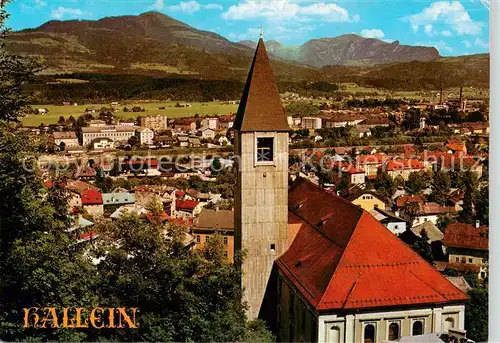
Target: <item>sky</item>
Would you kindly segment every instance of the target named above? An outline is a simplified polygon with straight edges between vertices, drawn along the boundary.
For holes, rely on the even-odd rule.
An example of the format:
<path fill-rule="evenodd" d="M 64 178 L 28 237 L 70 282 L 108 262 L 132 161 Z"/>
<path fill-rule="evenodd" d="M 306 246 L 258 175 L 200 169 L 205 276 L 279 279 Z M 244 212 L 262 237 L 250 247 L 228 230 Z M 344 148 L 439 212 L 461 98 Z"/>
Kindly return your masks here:
<path fill-rule="evenodd" d="M 341 0 L 337 1 L 323 0 L 183 0 L 14 0 L 6 6 L 11 16 L 6 25 L 14 30 L 36 27 L 50 20 L 88 19 L 95 20 L 106 16 L 135 15 L 152 10 L 161 12 L 201 30 L 211 31 L 221 35 L 232 41 L 238 41 L 246 39 L 257 41 L 261 27 L 265 40 L 275 39 L 286 45 L 300 45 L 311 39 L 317 38 L 334 37 L 344 34 L 352 33 L 371 38 L 377 38 L 389 42 L 397 40 L 402 44 L 429 46 L 435 46 L 443 56 L 453 56 L 489 52 L 489 10 L 478 0 L 447 1 L 407 0 Z"/>

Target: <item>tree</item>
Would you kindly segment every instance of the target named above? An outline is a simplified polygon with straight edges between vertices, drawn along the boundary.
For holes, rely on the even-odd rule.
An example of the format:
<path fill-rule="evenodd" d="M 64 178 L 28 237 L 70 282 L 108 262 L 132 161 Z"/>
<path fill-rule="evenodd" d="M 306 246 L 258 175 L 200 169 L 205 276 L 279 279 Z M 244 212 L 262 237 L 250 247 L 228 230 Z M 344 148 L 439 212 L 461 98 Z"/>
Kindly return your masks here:
<path fill-rule="evenodd" d="M 216 176 L 222 169 L 222 165 L 219 158 L 218 157 L 214 157 L 211 164 L 211 173 Z"/>
<path fill-rule="evenodd" d="M 412 201 L 408 201 L 404 204 L 403 208 L 403 212 L 407 218 L 410 225 L 413 225 L 413 223 L 420 210 L 420 206 L 418 202 Z"/>
<path fill-rule="evenodd" d="M 108 193 L 112 191 L 113 189 L 113 181 L 110 177 L 106 177 L 102 168 L 103 167 L 99 167 L 96 169 L 96 173 L 95 186 L 99 188 L 104 193 Z"/>
<path fill-rule="evenodd" d="M 435 202 L 442 205 L 446 204 L 447 197 L 449 193 L 451 184 L 449 176 L 446 172 L 442 171 L 437 171 L 434 175 L 432 186 L 432 192 L 430 198 Z"/>
<path fill-rule="evenodd" d="M 484 114 L 479 111 L 477 111 L 470 113 L 467 117 L 467 121 L 470 122 L 482 122 L 486 121 Z"/>
<path fill-rule="evenodd" d="M 484 342 L 488 341 L 488 292 L 487 288 L 477 287 L 468 292 L 470 299 L 466 304 L 465 313 L 465 328 L 467 331 L 467 337 L 477 342 Z"/>
<path fill-rule="evenodd" d="M 58 122 L 59 125 L 65 125 L 66 121 L 64 117 L 65 116 L 60 116 Z"/>
<path fill-rule="evenodd" d="M 412 245 L 412 249 L 417 252 L 420 256 L 430 263 L 434 262 L 433 261 L 432 247 L 431 246 L 428 242 L 429 238 L 424 228 L 420 233 L 420 237 L 417 238 L 416 242 Z"/>
<path fill-rule="evenodd" d="M 420 109 L 416 108 L 410 108 L 405 114 L 405 116 L 403 120 L 402 125 L 405 129 L 406 130 L 412 130 L 418 128 L 419 128 L 420 122 L 421 113 Z"/>
<path fill-rule="evenodd" d="M 297 117 L 314 116 L 320 113 L 320 110 L 318 106 L 304 101 L 296 101 L 298 102 L 293 102 L 286 106 L 285 111 L 287 115 L 288 116 Z"/>
<path fill-rule="evenodd" d="M 66 146 L 65 142 L 61 142 L 59 145 L 60 152 L 61 151 L 65 152 L 64 151 L 66 150 Z"/>
<path fill-rule="evenodd" d="M 476 193 L 476 189 L 478 182 L 477 176 L 474 172 L 470 171 L 466 171 L 463 175 L 463 184 L 465 185 L 465 189 L 462 210 L 460 211 L 459 220 L 465 223 L 474 224 L 475 222 L 474 208 Z"/>
<path fill-rule="evenodd" d="M 479 220 L 482 225 L 488 225 L 489 223 L 489 187 L 488 186 L 481 188 L 481 190 L 477 193 L 476 204 L 476 220 Z"/>
<path fill-rule="evenodd" d="M 376 177 L 374 187 L 378 194 L 386 200 L 390 200 L 395 192 L 396 190 L 396 186 L 392 177 L 386 172 L 379 172 Z"/>
<path fill-rule="evenodd" d="M 420 173 L 418 172 L 413 172 L 411 173 L 410 173 L 409 177 L 405 184 L 405 188 L 408 193 L 413 194 L 417 194 L 421 193 L 421 192 L 424 187 L 424 182 L 422 177 Z"/>
<path fill-rule="evenodd" d="M 131 136 L 128 140 L 128 144 L 132 146 L 133 147 L 137 146 L 139 144 L 139 140 L 137 136 Z"/>

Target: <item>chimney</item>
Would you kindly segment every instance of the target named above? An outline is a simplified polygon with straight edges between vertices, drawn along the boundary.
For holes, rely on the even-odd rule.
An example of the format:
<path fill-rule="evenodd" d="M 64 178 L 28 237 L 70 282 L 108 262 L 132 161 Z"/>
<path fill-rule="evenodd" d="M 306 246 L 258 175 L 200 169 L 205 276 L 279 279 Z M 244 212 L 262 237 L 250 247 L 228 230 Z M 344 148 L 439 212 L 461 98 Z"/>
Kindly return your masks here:
<path fill-rule="evenodd" d="M 475 224 L 476 228 L 479 228 L 480 226 L 480 221 L 478 220 L 476 220 Z"/>
<path fill-rule="evenodd" d="M 442 105 L 443 103 L 443 86 L 441 86 L 440 95 L 440 100 L 439 104 Z"/>
<path fill-rule="evenodd" d="M 396 217 L 400 217 L 400 211 L 395 211 L 395 215 Z"/>

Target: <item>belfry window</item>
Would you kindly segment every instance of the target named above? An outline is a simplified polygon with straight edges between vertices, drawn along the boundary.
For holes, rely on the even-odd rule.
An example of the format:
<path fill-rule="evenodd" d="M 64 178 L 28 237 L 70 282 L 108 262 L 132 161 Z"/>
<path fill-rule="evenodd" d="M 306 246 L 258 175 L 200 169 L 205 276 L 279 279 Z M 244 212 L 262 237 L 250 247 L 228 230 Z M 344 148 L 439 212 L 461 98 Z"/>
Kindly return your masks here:
<path fill-rule="evenodd" d="M 274 157 L 274 139 L 271 137 L 258 137 L 257 140 L 257 161 L 260 162 L 272 162 Z"/>

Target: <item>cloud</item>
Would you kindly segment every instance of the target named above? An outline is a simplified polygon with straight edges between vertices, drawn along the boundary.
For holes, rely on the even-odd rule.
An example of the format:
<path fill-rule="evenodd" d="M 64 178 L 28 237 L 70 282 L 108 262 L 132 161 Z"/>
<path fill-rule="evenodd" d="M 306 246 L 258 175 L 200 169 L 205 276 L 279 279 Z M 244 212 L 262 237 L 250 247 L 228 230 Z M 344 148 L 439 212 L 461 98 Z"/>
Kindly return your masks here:
<path fill-rule="evenodd" d="M 315 26 L 309 25 L 302 25 L 304 24 L 295 22 L 291 23 L 270 24 L 263 27 L 263 35 L 265 40 L 272 40 L 270 39 L 278 40 L 282 42 L 291 41 L 289 40 L 295 39 L 300 36 L 304 33 L 313 31 L 315 28 Z M 237 33 L 233 32 L 228 35 L 228 38 L 233 41 L 249 40 L 256 41 L 260 34 L 260 29 L 252 27 L 241 33 Z"/>
<path fill-rule="evenodd" d="M 364 37 L 367 38 L 376 38 L 380 39 L 384 37 L 385 35 L 383 31 L 379 29 L 363 29 L 360 34 Z"/>
<path fill-rule="evenodd" d="M 40 8 L 44 7 L 48 4 L 45 1 L 41 0 L 37 0 L 33 1 L 35 2 L 35 7 Z"/>
<path fill-rule="evenodd" d="M 156 0 L 150 7 L 150 9 L 157 10 L 157 11 L 161 11 L 164 7 L 164 0 Z"/>
<path fill-rule="evenodd" d="M 433 41 L 419 42 L 415 42 L 415 45 L 420 46 L 427 46 L 434 47 L 440 51 L 440 52 L 443 51 L 451 52 L 453 49 L 447 45 L 447 43 L 442 40 L 438 41 Z"/>
<path fill-rule="evenodd" d="M 201 6 L 198 2 L 194 1 L 182 1 L 177 5 L 168 6 L 169 11 L 178 11 L 190 14 L 194 13 L 200 10 Z"/>
<path fill-rule="evenodd" d="M 432 36 L 433 34 L 433 26 L 430 24 L 426 24 L 424 27 L 424 31 L 427 35 Z"/>
<path fill-rule="evenodd" d="M 465 47 L 469 48 L 473 45 L 472 44 L 469 40 L 464 40 L 463 42 L 465 46 Z"/>
<path fill-rule="evenodd" d="M 223 7 L 221 5 L 213 3 L 202 5 L 199 2 L 192 0 L 188 1 L 181 1 L 178 5 L 174 5 L 168 6 L 168 10 L 172 11 L 183 12 L 188 14 L 192 14 L 201 10 L 201 9 L 214 10 L 223 10 Z M 155 2 L 161 2 L 162 4 L 162 9 L 164 0 L 158 0 Z"/>
<path fill-rule="evenodd" d="M 432 23 L 438 22 L 447 25 L 459 35 L 475 35 L 480 33 L 485 23 L 474 21 L 464 7 L 459 1 L 447 2 L 449 1 L 439 1 L 433 3 L 428 7 L 422 10 L 421 12 L 401 18 L 404 21 L 408 21 L 411 25 L 412 29 L 416 32 L 420 26 L 426 25 Z"/>
<path fill-rule="evenodd" d="M 213 4 L 209 4 L 202 6 L 204 9 L 213 10 L 218 10 L 222 11 L 223 9 L 223 7 L 222 6 L 218 4 L 212 3 Z"/>
<path fill-rule="evenodd" d="M 333 3 L 318 2 L 303 4 L 295 0 L 283 0 L 279 1 L 273 0 L 242 0 L 239 4 L 230 6 L 222 15 L 223 19 L 234 20 L 245 20 L 262 18 L 270 20 L 286 20 L 303 21 L 320 20 L 328 22 L 355 22 L 360 20 L 358 15 L 350 16 L 347 10 Z"/>
<path fill-rule="evenodd" d="M 86 13 L 80 9 L 68 8 L 64 8 L 66 7 L 59 6 L 58 8 L 52 9 L 51 14 L 52 18 L 60 20 L 66 17 L 72 18 L 76 18 L 80 17 Z"/>
<path fill-rule="evenodd" d="M 451 37 L 452 35 L 451 31 L 447 30 L 444 30 L 440 33 L 444 36 L 447 37 Z"/>
<path fill-rule="evenodd" d="M 489 48 L 489 43 L 487 42 L 485 42 L 479 38 L 476 38 L 475 42 L 474 43 L 476 46 L 487 49 Z"/>

